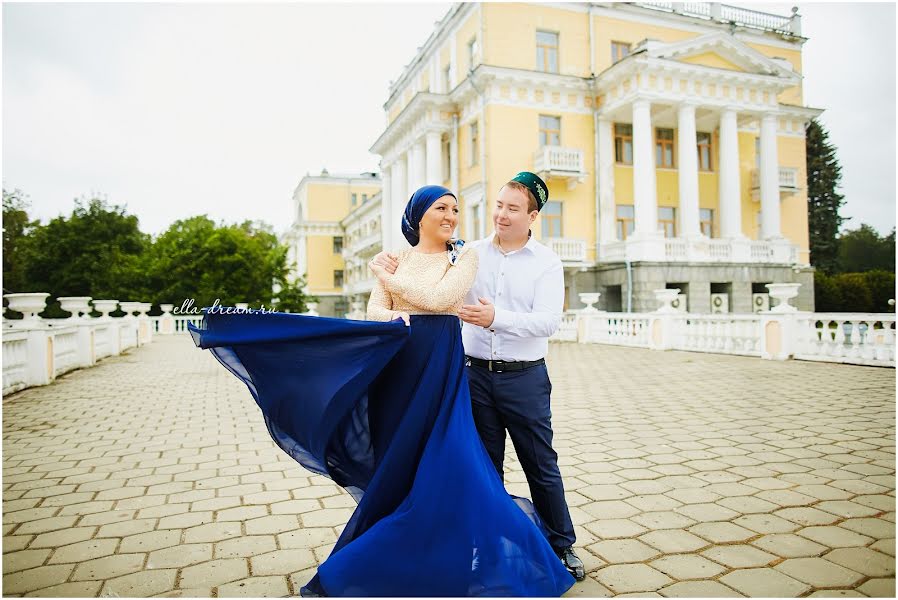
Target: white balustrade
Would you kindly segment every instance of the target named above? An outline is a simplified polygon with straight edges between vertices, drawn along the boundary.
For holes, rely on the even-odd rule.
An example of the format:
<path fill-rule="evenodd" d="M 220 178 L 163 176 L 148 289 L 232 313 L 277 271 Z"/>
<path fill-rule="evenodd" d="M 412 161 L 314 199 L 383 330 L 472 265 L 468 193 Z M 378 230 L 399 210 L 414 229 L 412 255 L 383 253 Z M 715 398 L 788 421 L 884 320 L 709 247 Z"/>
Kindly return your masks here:
<path fill-rule="evenodd" d="M 894 314 L 805 313 L 797 315 L 797 346 L 795 357 L 799 359 L 878 366 L 895 366 L 896 318 Z"/>
<path fill-rule="evenodd" d="M 674 340 L 672 345 L 673 349 L 692 351 L 751 356 L 760 356 L 761 331 L 760 327 L 761 319 L 755 315 L 701 315 L 688 314 L 674 317 Z"/>
<path fill-rule="evenodd" d="M 551 249 L 565 262 L 582 262 L 586 260 L 586 241 L 581 239 L 561 238 L 547 238 L 542 241 Z"/>
<path fill-rule="evenodd" d="M 582 150 L 548 145 L 542 147 L 534 153 L 534 168 L 535 172 L 567 172 L 575 174 L 580 174 L 584 172 L 584 154 Z"/>
<path fill-rule="evenodd" d="M 649 344 L 649 338 L 648 329 L 650 318 L 648 314 L 599 312 L 585 315 L 581 314 L 579 318 L 588 320 L 588 324 L 584 329 L 584 337 L 583 342 L 642 347 L 648 348 Z"/>
<path fill-rule="evenodd" d="M 580 311 L 568 311 L 563 314 L 560 326 L 554 335 L 550 337 L 550 341 L 565 341 L 576 342 L 578 337 L 578 329 L 577 318 Z"/>
<path fill-rule="evenodd" d="M 4 395 L 26 388 L 28 384 L 27 362 L 28 356 L 28 333 L 24 331 L 8 332 L 4 332 L 2 346 L 3 358 L 2 362 L 3 374 L 2 386 Z"/>

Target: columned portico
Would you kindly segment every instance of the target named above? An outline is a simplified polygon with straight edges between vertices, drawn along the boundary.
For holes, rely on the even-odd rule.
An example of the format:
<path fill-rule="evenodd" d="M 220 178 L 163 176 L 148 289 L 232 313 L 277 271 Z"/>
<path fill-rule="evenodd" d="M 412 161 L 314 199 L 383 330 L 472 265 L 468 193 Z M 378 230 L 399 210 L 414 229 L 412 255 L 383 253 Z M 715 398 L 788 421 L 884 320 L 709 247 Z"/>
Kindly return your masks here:
<path fill-rule="evenodd" d="M 659 237 L 658 230 L 656 187 L 651 110 L 651 104 L 648 100 L 638 99 L 632 104 L 633 134 L 633 181 L 635 212 L 635 233 L 637 238 L 648 238 Z"/>
<path fill-rule="evenodd" d="M 742 231 L 739 154 L 738 143 L 737 118 L 736 110 L 731 107 L 726 107 L 720 112 L 719 129 L 719 172 L 718 176 L 721 238 L 736 238 L 743 237 Z"/>
<path fill-rule="evenodd" d="M 777 149 L 777 123 L 778 119 L 775 114 L 767 113 L 760 118 L 760 178 L 761 224 L 761 238 L 770 240 L 782 238 L 781 227 L 778 154 Z"/>
<path fill-rule="evenodd" d="M 700 236 L 699 201 L 697 143 L 695 114 L 696 110 L 696 104 L 689 102 L 684 102 L 678 108 L 678 152 L 679 164 L 678 168 L 679 202 L 679 235 L 686 238 L 696 238 Z"/>

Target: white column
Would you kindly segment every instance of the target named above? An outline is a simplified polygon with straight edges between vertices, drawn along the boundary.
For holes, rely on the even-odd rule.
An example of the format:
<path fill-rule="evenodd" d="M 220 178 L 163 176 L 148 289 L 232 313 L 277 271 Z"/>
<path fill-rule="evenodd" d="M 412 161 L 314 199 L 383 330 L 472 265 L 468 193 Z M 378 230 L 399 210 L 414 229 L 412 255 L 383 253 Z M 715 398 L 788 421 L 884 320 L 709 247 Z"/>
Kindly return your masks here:
<path fill-rule="evenodd" d="M 613 124 L 611 120 L 599 116 L 598 123 L 598 137 L 599 171 L 598 176 L 600 223 L 599 243 L 609 243 L 616 240 L 616 226 L 614 184 L 614 151 Z"/>
<path fill-rule="evenodd" d="M 406 201 L 416 190 L 422 186 L 425 178 L 424 152 L 423 141 L 415 141 L 408 150 L 407 155 L 407 194 Z"/>
<path fill-rule="evenodd" d="M 762 115 L 760 127 L 760 171 L 759 175 L 760 185 L 761 217 L 761 238 L 766 239 L 781 238 L 781 224 L 779 182 L 779 171 L 777 145 L 777 127 L 778 117 L 774 114 L 769 114 Z"/>
<path fill-rule="evenodd" d="M 407 189 L 407 155 L 402 155 L 393 163 L 391 176 L 392 190 L 389 221 L 383 226 L 390 229 L 390 247 L 384 249 L 390 251 L 398 251 L 410 247 L 401 232 L 401 219 L 408 200 Z"/>
<path fill-rule="evenodd" d="M 392 166 L 382 166 L 381 175 L 382 190 L 380 215 L 381 221 L 381 232 L 382 248 L 385 249 L 392 247 L 392 238 L 393 228 L 390 227 L 391 209 L 391 202 L 393 197 L 392 182 Z M 365 279 L 370 274 L 366 272 Z"/>
<path fill-rule="evenodd" d="M 419 139 L 414 148 L 414 160 L 415 172 L 414 176 L 417 186 L 413 189 L 409 191 L 409 196 L 417 189 L 427 184 L 426 161 L 426 144 L 425 139 Z"/>
<path fill-rule="evenodd" d="M 651 105 L 649 101 L 640 99 L 633 102 L 633 142 L 634 146 L 633 169 L 633 178 L 635 213 L 635 232 L 638 237 L 652 237 L 657 235 L 658 230 L 656 184 L 651 116 Z"/>
<path fill-rule="evenodd" d="M 426 135 L 426 173 L 425 184 L 430 185 L 440 185 L 443 183 L 442 170 L 442 158 L 441 153 L 442 149 L 441 136 L 440 132 L 428 132 Z"/>
<path fill-rule="evenodd" d="M 695 105 L 686 103 L 680 105 L 678 112 L 678 157 L 679 165 L 678 170 L 679 192 L 679 233 L 681 237 L 696 237 L 700 235 L 698 171 L 697 147 L 695 113 Z"/>
<path fill-rule="evenodd" d="M 738 146 L 737 117 L 736 111 L 731 108 L 725 108 L 722 112 L 720 118 L 719 153 L 719 196 L 721 237 L 728 238 L 738 238 L 742 237 L 739 151 Z"/>

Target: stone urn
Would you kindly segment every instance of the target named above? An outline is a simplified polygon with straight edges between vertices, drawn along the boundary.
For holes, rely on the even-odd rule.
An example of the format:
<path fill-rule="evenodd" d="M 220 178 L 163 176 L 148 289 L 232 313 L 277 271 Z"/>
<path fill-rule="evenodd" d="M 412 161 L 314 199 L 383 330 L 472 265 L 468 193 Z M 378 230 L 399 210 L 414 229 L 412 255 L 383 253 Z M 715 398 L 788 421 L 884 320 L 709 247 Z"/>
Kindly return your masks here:
<path fill-rule="evenodd" d="M 160 308 L 163 312 L 165 314 L 170 314 L 174 308 L 174 304 L 160 304 Z"/>
<path fill-rule="evenodd" d="M 139 317 L 146 317 L 148 312 L 152 307 L 152 303 L 144 302 L 140 302 L 138 307 Z"/>
<path fill-rule="evenodd" d="M 579 293 L 578 295 L 581 302 L 586 305 L 585 308 L 581 309 L 581 313 L 594 313 L 599 311 L 592 305 L 598 302 L 601 295 L 601 293 L 595 292 L 590 293 Z"/>
<path fill-rule="evenodd" d="M 70 319 L 82 317 L 90 312 L 89 302 L 91 301 L 91 297 L 58 297 L 57 299 L 60 303 L 62 310 L 72 313 Z"/>
<path fill-rule="evenodd" d="M 678 311 L 672 306 L 672 302 L 676 299 L 680 292 L 680 288 L 674 288 L 670 289 L 660 289 L 652 290 L 660 306 L 655 312 L 660 313 L 675 313 Z"/>
<path fill-rule="evenodd" d="M 24 320 L 31 321 L 38 321 L 37 315 L 45 309 L 49 293 L 39 292 L 33 292 L 31 293 L 18 293 L 4 294 L 4 298 L 8 300 L 8 308 L 13 311 L 20 312 L 24 315 Z"/>
<path fill-rule="evenodd" d="M 319 316 L 319 313 L 317 312 L 318 302 L 307 302 L 307 311 L 305 314 L 309 316 Z"/>
<path fill-rule="evenodd" d="M 775 283 L 766 285 L 769 291 L 770 297 L 777 300 L 778 304 L 772 308 L 770 312 L 777 313 L 797 312 L 797 308 L 789 304 L 789 300 L 796 297 L 801 284 L 799 283 Z"/>
<path fill-rule="evenodd" d="M 140 302 L 128 301 L 130 302 L 121 302 L 119 303 L 122 310 L 126 313 L 126 317 L 132 317 L 134 312 L 139 311 L 141 304 Z"/>
<path fill-rule="evenodd" d="M 114 312 L 119 303 L 119 300 L 97 300 L 93 300 L 93 305 L 95 310 L 101 313 L 101 318 L 108 317 L 109 313 Z"/>

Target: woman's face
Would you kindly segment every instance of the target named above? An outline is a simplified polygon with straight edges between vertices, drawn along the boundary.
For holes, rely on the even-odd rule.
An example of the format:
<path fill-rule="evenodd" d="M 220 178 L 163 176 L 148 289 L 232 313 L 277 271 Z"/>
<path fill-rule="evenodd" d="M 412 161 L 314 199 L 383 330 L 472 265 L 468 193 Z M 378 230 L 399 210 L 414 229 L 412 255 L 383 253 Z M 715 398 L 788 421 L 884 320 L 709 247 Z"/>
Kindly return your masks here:
<path fill-rule="evenodd" d="M 450 240 L 458 222 L 458 202 L 453 196 L 445 195 L 436 200 L 428 209 L 421 219 L 419 233 L 421 240 L 427 240 L 433 242 L 445 242 Z"/>

